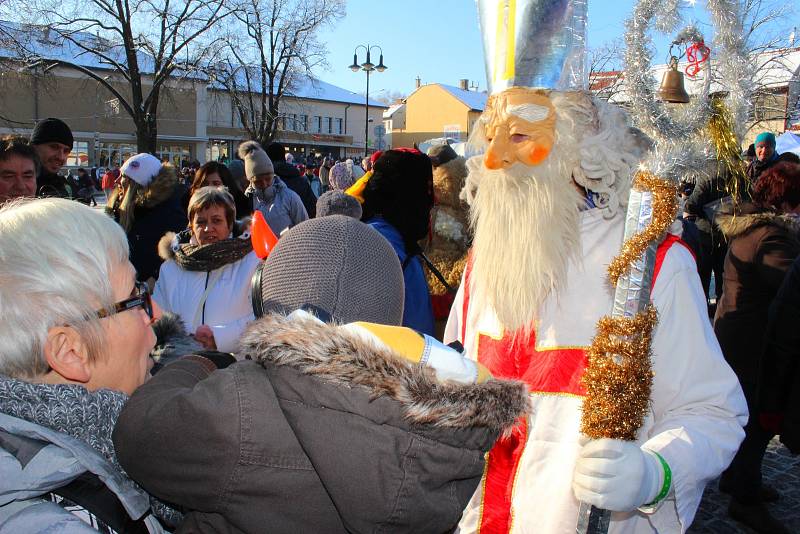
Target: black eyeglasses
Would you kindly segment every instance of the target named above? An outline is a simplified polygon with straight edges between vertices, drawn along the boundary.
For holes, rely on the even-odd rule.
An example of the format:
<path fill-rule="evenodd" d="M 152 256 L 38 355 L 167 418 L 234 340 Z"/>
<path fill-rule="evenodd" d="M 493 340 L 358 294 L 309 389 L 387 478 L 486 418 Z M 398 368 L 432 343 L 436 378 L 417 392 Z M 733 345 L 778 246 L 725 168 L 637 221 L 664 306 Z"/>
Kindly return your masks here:
<path fill-rule="evenodd" d="M 96 312 L 99 318 L 109 317 L 109 316 L 139 307 L 143 308 L 151 320 L 154 318 L 152 302 L 151 296 L 148 285 L 144 282 L 135 282 L 136 295 L 116 303 L 115 302 L 113 311 L 103 309 Z"/>

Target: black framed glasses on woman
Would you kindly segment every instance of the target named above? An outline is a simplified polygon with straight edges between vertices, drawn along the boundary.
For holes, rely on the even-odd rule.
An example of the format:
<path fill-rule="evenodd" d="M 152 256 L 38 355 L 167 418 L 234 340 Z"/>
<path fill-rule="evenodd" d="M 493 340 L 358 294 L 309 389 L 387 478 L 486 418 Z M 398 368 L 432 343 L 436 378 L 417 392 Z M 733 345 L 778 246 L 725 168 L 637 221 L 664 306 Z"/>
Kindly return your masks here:
<path fill-rule="evenodd" d="M 103 318 L 139 307 L 143 308 L 151 320 L 154 318 L 154 315 L 151 296 L 148 285 L 144 282 L 136 281 L 135 286 L 136 294 L 124 300 L 115 303 L 113 311 L 103 309 L 96 312 L 99 318 Z"/>

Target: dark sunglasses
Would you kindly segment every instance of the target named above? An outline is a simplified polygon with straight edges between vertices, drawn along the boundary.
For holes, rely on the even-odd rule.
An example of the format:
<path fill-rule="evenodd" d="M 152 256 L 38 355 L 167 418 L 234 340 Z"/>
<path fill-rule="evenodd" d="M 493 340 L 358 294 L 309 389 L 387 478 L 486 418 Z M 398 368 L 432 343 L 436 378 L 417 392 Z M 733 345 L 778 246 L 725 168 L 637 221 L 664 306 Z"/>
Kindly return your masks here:
<path fill-rule="evenodd" d="M 154 319 L 152 301 L 148 285 L 144 282 L 135 282 L 136 295 L 121 301 L 114 304 L 114 309 L 111 311 L 104 309 L 97 311 L 97 317 L 102 318 L 106 317 L 139 307 L 143 308 L 151 320 Z"/>

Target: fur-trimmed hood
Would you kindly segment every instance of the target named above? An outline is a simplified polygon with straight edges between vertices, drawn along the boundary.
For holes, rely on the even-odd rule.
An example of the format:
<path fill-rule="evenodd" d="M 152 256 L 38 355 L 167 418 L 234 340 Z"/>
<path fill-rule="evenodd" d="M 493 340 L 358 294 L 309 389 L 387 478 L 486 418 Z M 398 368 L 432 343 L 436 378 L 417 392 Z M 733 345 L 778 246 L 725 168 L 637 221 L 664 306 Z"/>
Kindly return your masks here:
<path fill-rule="evenodd" d="M 527 389 L 523 383 L 492 379 L 483 383 L 469 385 L 438 381 L 432 369 L 414 364 L 389 350 L 379 349 L 356 335 L 332 325 L 321 324 L 314 320 L 289 318 L 278 315 L 271 315 L 250 324 L 240 340 L 241 354 L 259 362 L 290 367 L 305 375 L 311 375 L 337 386 L 365 388 L 371 399 L 386 396 L 400 403 L 405 420 L 412 425 L 431 425 L 435 427 L 458 428 L 482 427 L 495 432 L 506 432 L 530 409 Z"/>
<path fill-rule="evenodd" d="M 177 172 L 174 166 L 167 164 L 162 164 L 161 169 L 150 184 L 138 193 L 136 199 L 136 207 L 151 208 L 162 203 L 172 197 L 178 184 Z"/>
<path fill-rule="evenodd" d="M 769 225 L 778 227 L 784 229 L 793 234 L 800 234 L 800 219 L 794 216 L 778 214 L 772 211 L 759 211 L 751 205 L 746 205 L 737 213 L 729 212 L 725 212 L 718 214 L 715 220 L 720 229 L 727 239 L 732 239 L 749 232 L 759 227 Z"/>
<path fill-rule="evenodd" d="M 203 346 L 187 333 L 181 318 L 177 315 L 169 312 L 164 312 L 159 319 L 153 323 L 153 329 L 156 335 L 156 344 L 150 354 L 157 364 L 165 365 L 179 357 L 190 354 L 195 354 L 204 350 Z"/>

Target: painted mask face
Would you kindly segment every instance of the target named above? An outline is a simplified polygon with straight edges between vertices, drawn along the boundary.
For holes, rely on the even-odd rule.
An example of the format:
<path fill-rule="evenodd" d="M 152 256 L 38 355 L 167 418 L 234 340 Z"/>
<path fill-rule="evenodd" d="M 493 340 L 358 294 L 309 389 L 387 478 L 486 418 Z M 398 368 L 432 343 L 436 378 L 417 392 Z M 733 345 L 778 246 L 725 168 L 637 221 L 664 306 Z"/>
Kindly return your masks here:
<path fill-rule="evenodd" d="M 504 169 L 518 162 L 530 166 L 539 165 L 550 155 L 555 139 L 555 110 L 546 91 L 517 87 L 513 87 L 490 97 L 487 106 L 484 117 L 487 141 L 489 145 L 484 157 L 484 164 L 488 169 L 495 170 Z"/>

